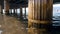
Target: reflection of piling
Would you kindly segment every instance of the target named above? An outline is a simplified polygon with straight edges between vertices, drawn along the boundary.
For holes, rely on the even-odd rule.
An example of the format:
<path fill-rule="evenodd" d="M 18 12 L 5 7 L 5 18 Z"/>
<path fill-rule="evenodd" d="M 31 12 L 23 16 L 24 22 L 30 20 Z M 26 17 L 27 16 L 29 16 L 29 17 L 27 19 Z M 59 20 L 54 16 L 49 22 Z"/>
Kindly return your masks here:
<path fill-rule="evenodd" d="M 2 34 L 2 32 L 4 31 L 0 30 L 0 34 Z"/>
<path fill-rule="evenodd" d="M 49 27 L 51 23 L 52 17 L 52 3 L 53 5 L 52 1 L 54 0 L 29 0 L 28 9 L 29 9 L 28 12 L 28 29 L 29 27 L 28 32 L 30 34 L 48 34 L 47 31 L 49 30 L 47 30 Z"/>

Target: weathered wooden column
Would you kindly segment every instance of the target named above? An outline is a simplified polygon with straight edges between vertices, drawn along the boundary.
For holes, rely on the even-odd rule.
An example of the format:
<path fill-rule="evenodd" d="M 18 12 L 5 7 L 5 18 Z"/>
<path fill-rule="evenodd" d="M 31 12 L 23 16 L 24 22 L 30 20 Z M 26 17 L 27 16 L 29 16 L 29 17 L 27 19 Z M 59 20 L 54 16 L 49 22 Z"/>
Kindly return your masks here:
<path fill-rule="evenodd" d="M 10 15 L 12 15 L 12 9 L 10 9 Z"/>
<path fill-rule="evenodd" d="M 15 14 L 17 17 L 17 6 L 15 6 Z"/>
<path fill-rule="evenodd" d="M 28 29 L 29 27 L 28 32 L 30 34 L 49 34 L 47 33 L 49 26 L 50 28 L 50 26 L 52 22 L 51 23 L 52 17 L 52 12 L 53 0 L 27 0 L 29 1 L 28 6 Z"/>
<path fill-rule="evenodd" d="M 20 6 L 20 19 L 23 19 L 22 8 L 22 6 Z"/>
<path fill-rule="evenodd" d="M 2 5 L 0 5 L 0 13 L 3 14 L 2 9 Z"/>
<path fill-rule="evenodd" d="M 11 10 L 11 15 L 12 13 L 12 8 Z"/>
<path fill-rule="evenodd" d="M 8 0 L 4 0 L 4 6 L 5 14 L 8 15 L 9 15 L 9 4 Z"/>
<path fill-rule="evenodd" d="M 24 18 L 28 18 L 26 16 L 26 10 L 27 4 L 25 2 L 25 11 Z M 26 1 L 27 0 L 25 0 L 25 1 Z"/>
<path fill-rule="evenodd" d="M 15 7 L 14 10 L 14 17 L 16 15 L 15 11 Z"/>
<path fill-rule="evenodd" d="M 3 1 L 1 1 L 0 4 L 0 11 L 2 15 L 3 13 L 3 4 L 2 6 L 3 2 L 2 4 Z"/>
<path fill-rule="evenodd" d="M 25 8 L 25 19 L 26 17 L 26 6 Z"/>
<path fill-rule="evenodd" d="M 15 7 L 14 9 L 14 16 L 15 14 Z"/>

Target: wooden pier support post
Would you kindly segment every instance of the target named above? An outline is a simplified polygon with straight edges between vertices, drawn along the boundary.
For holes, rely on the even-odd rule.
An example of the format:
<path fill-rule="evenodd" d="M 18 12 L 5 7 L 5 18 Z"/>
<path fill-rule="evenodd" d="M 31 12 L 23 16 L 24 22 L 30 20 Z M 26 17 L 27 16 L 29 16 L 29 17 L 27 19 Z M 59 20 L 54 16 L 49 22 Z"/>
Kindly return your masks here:
<path fill-rule="evenodd" d="M 15 7 L 14 9 L 14 15 L 15 13 Z"/>
<path fill-rule="evenodd" d="M 14 10 L 13 16 L 14 15 L 15 16 L 16 15 L 15 11 L 15 7 Z"/>
<path fill-rule="evenodd" d="M 3 2 L 2 4 L 3 1 L 1 1 L 0 4 L 0 13 L 3 14 L 3 4 L 2 6 Z"/>
<path fill-rule="evenodd" d="M 20 9 L 20 19 L 23 19 L 22 8 L 21 6 Z"/>
<path fill-rule="evenodd" d="M 12 15 L 12 11 L 13 10 L 9 9 L 9 14 Z"/>
<path fill-rule="evenodd" d="M 25 9 L 25 16 L 24 16 L 26 19 L 26 6 Z"/>
<path fill-rule="evenodd" d="M 14 14 L 15 12 L 16 17 L 17 15 L 17 8 L 16 8 Z"/>
<path fill-rule="evenodd" d="M 0 13 L 3 14 L 2 7 L 2 5 L 0 5 Z"/>
<path fill-rule="evenodd" d="M 8 0 L 4 0 L 4 6 L 5 14 L 8 15 L 9 15 L 9 4 Z"/>
<path fill-rule="evenodd" d="M 47 34 L 47 31 L 49 30 L 47 30 L 49 27 L 51 23 L 52 17 L 52 12 L 53 0 L 28 0 L 29 4 L 28 2 L 28 26 L 29 30 L 28 28 L 28 34 Z"/>
<path fill-rule="evenodd" d="M 11 13 L 12 16 L 12 9 L 10 9 Z"/>

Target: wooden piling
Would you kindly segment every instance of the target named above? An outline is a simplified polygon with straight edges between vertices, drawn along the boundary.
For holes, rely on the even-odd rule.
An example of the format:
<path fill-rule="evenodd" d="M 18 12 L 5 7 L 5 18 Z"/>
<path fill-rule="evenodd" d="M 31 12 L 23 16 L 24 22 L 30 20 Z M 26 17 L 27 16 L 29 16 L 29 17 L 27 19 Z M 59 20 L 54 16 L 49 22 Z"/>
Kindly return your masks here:
<path fill-rule="evenodd" d="M 44 33 L 44 34 L 48 34 L 46 33 L 48 30 L 47 30 L 52 22 L 51 21 L 52 20 L 52 6 L 53 6 L 53 0 L 28 0 L 29 3 L 28 3 L 28 27 L 29 29 L 28 29 L 29 34 L 43 34 Z M 34 32 L 34 29 L 38 31 Z M 44 32 L 45 32 L 45 33 Z"/>

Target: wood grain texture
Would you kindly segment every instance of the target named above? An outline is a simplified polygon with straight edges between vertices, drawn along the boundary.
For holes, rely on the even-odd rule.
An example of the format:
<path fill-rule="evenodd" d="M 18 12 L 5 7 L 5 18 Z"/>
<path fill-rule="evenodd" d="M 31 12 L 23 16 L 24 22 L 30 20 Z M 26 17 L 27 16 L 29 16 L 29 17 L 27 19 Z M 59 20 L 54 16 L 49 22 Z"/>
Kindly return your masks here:
<path fill-rule="evenodd" d="M 28 9 L 29 9 L 28 12 L 28 19 L 37 20 L 44 21 L 47 20 L 45 21 L 50 21 L 52 18 L 51 19 L 52 15 L 52 0 L 29 0 Z"/>
<path fill-rule="evenodd" d="M 9 2 L 6 0 L 4 0 L 4 9 L 6 14 L 10 13 L 9 12 L 9 7 L 10 9 Z"/>
<path fill-rule="evenodd" d="M 28 29 L 28 32 L 29 34 L 49 34 L 47 33 L 47 29 L 44 28 L 48 28 L 49 25 L 50 25 L 52 19 L 52 6 L 53 6 L 53 0 L 29 0 L 28 7 L 29 10 L 28 10 L 28 28 L 30 28 L 30 29 Z M 39 27 L 41 26 L 41 27 L 44 27 L 42 30 L 41 28 L 37 29 Z M 35 32 L 35 28 L 36 28 L 36 32 Z M 41 25 L 39 26 L 39 25 Z M 34 27 L 34 26 L 36 26 Z"/>

